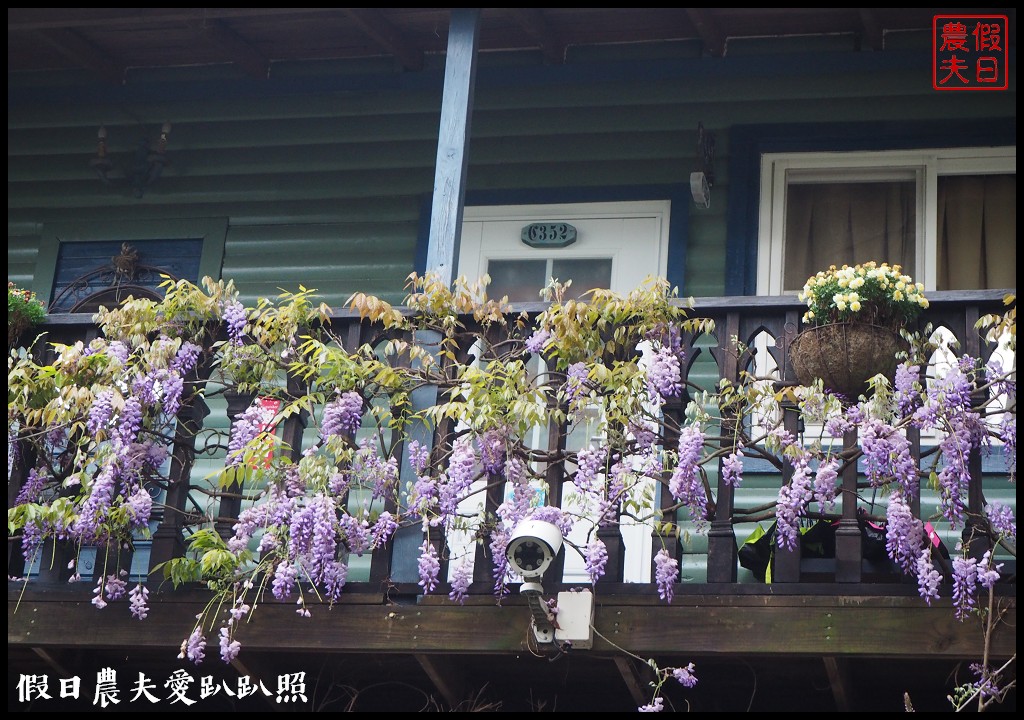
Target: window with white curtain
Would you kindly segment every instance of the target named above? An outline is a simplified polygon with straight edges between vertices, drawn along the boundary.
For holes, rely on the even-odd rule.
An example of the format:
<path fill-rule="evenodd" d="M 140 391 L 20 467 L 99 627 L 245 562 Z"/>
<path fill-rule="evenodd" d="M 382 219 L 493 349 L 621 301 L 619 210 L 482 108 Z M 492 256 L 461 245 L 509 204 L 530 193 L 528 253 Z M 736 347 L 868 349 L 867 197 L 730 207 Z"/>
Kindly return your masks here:
<path fill-rule="evenodd" d="M 762 156 L 758 251 L 758 294 L 778 294 L 798 291 L 809 276 L 831 265 L 854 264 L 872 260 L 899 265 L 929 290 L 1003 288 L 1016 287 L 1016 147 L 993 148 L 955 148 L 906 151 L 766 154 Z"/>

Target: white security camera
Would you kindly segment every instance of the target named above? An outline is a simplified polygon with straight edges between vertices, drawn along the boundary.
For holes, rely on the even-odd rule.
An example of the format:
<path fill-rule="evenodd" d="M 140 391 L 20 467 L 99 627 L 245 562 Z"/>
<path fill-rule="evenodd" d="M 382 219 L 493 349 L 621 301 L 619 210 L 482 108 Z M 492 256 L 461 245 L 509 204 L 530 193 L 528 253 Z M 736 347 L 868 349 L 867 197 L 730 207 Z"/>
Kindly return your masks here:
<path fill-rule="evenodd" d="M 551 522 L 534 519 L 530 519 L 518 523 L 506 548 L 506 555 L 512 570 L 527 578 L 539 578 L 556 558 L 563 544 L 562 531 Z"/>

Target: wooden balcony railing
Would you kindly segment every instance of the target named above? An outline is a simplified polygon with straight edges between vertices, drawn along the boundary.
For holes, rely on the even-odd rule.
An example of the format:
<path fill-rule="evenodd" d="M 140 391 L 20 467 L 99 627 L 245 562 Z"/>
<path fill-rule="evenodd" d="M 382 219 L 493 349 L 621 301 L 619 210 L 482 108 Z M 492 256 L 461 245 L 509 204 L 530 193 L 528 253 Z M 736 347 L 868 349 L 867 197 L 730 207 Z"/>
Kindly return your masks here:
<path fill-rule="evenodd" d="M 185 552 L 188 533 L 196 521 L 212 522 L 226 538 L 244 503 L 237 486 L 213 491 L 195 470 L 199 430 L 215 424 L 225 430 L 233 417 L 250 405 L 252 397 L 226 395 L 215 403 L 213 393 L 206 401 L 199 397 L 183 404 L 173 442 L 164 512 L 157 513 L 146 568 L 136 562 L 137 575 Z M 753 348 L 758 335 L 765 333 L 772 338 L 767 350 L 779 370 L 777 381 L 784 384 L 795 381 L 787 359 L 789 342 L 798 334 L 803 306 L 791 297 L 723 297 L 698 299 L 689 316 L 714 319 L 716 330 L 710 338 L 689 338 L 688 356 L 691 360 L 684 373 L 696 373 L 695 367 L 712 368 L 711 382 L 724 378 L 734 382 L 755 362 L 752 352 L 736 353 L 736 339 Z M 843 476 L 834 558 L 823 568 L 800 560 L 799 548 L 791 553 L 778 549 L 773 582 L 797 592 L 813 580 L 816 592 L 822 592 L 823 583 L 831 584 L 835 593 L 858 592 L 853 588 L 871 585 L 870 593 L 913 593 L 895 572 L 876 574 L 865 570 L 858 516 L 858 467 L 850 466 Z M 736 510 L 741 494 L 719 478 L 707 538 L 705 591 L 710 585 L 716 593 L 745 593 L 737 558 L 738 544 L 746 534 Z M 350 580 L 344 593 L 390 598 L 423 593 L 416 583 L 416 559 L 423 536 L 416 527 L 399 534 L 387 546 L 373 553 L 363 577 Z M 1003 311 L 1001 291 L 929 293 L 931 304 L 920 321 L 949 329 L 960 341 L 959 352 L 986 360 L 994 348 L 975 330 L 975 322 L 984 314 Z M 654 583 L 625 582 L 626 545 L 619 528 L 601 530 L 609 555 L 606 574 L 597 586 L 607 592 L 657 595 Z M 81 315 L 53 315 L 46 321 L 46 343 L 67 343 L 94 338 L 98 331 L 89 318 Z M 331 328 L 349 350 L 380 340 L 382 330 L 352 314 L 338 313 Z M 307 418 L 298 413 L 286 419 L 278 431 L 296 459 L 302 454 Z M 484 544 L 478 548 L 471 594 L 490 595 L 494 586 Z M 38 582 L 64 582 L 71 548 L 61 547 L 53 561 L 38 573 Z M 971 459 L 972 478 L 968 501 L 970 511 L 980 513 L 984 502 L 981 457 Z M 560 464 L 547 470 L 548 503 L 559 504 L 567 474 Z M 557 588 L 563 579 L 564 560 L 560 559 L 545 577 L 545 588 Z M 19 565 L 20 547 L 13 541 L 9 550 L 9 575 L 19 575 L 28 570 Z M 493 513 L 504 498 L 497 483 L 485 497 L 486 510 Z M 9 483 L 9 507 L 24 479 L 17 467 Z M 684 551 L 674 536 L 655 541 L 656 549 L 664 542 L 677 559 Z M 664 410 L 680 417 L 689 398 L 685 396 Z M 911 430 L 910 439 L 920 468 L 921 438 Z M 193 379 L 197 388 L 210 378 L 210 368 L 201 368 Z M 564 442 L 564 428 L 551 428 L 549 443 Z M 516 308 L 535 314 L 544 308 L 540 303 Z M 663 490 L 661 504 L 667 510 L 674 500 Z M 857 444 L 856 433 L 843 438 L 847 448 Z M 792 468 L 784 468 L 779 482 L 787 481 Z M 94 573 L 102 572 L 103 562 L 97 558 Z M 442 551 L 445 539 L 432 537 Z M 447 568 L 442 565 L 441 579 L 447 578 Z M 210 413 L 216 404 L 221 417 Z M 444 584 L 436 593 L 448 593 Z M 787 423 L 797 422 L 793 412 Z"/>

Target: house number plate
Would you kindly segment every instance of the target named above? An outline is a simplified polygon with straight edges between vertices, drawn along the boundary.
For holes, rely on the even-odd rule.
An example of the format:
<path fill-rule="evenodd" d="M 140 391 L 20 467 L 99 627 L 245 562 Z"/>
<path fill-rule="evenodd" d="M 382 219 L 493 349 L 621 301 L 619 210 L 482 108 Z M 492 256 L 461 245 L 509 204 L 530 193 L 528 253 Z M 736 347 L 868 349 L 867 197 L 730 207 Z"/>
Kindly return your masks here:
<path fill-rule="evenodd" d="M 522 242 L 532 247 L 539 248 L 563 248 L 575 243 L 577 239 L 577 230 L 572 224 L 564 223 L 533 223 L 523 227 L 521 235 Z"/>

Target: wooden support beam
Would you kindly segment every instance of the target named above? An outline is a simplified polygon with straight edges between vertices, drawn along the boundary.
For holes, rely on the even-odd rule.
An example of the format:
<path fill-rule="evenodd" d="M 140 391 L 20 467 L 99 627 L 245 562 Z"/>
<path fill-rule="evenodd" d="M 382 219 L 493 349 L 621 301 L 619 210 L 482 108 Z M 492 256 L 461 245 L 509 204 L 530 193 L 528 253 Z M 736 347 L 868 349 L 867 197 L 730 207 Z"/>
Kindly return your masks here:
<path fill-rule="evenodd" d="M 450 711 L 456 711 L 466 698 L 466 689 L 464 680 L 449 660 L 443 656 L 437 655 L 415 654 L 415 658 L 448 705 Z"/>
<path fill-rule="evenodd" d="M 839 658 L 954 659 L 979 657 L 985 650 L 985 639 L 975 626 L 955 619 L 950 597 L 925 605 L 914 589 L 891 584 L 884 589 L 907 594 L 784 595 L 782 586 L 755 595 L 689 594 L 677 592 L 670 606 L 654 597 L 604 595 L 594 611 L 595 642 L 588 655 L 616 657 L 624 646 L 641 657 L 677 654 L 683 647 L 688 654 L 763 656 L 796 655 Z M 252 653 L 327 652 L 433 654 L 521 654 L 531 648 L 523 626 L 529 613 L 524 599 L 514 595 L 503 599 L 499 607 L 491 596 L 460 606 L 443 595 L 422 597 L 417 605 L 386 605 L 345 594 L 331 607 L 308 601 L 316 626 L 296 614 L 294 601 L 264 600 L 236 633 L 251 660 Z M 123 613 L 97 612 L 90 603 L 91 589 L 61 583 L 44 590 L 12 587 L 8 595 L 8 648 L 164 649 L 178 653 L 182 636 L 209 601 L 209 593 L 198 591 L 161 592 L 150 595 L 150 615 L 145 622 L 128 623 Z M 1000 596 L 1007 609 L 987 648 L 992 659 L 1007 658 L 1016 653 L 1016 610 L 1013 596 Z M 836 582 L 820 586 L 834 593 Z"/>
<path fill-rule="evenodd" d="M 707 8 L 685 8 L 687 15 L 704 44 L 705 49 L 711 56 L 720 57 L 725 54 L 726 44 L 726 38 Z"/>
<path fill-rule="evenodd" d="M 852 709 L 850 701 L 851 695 L 851 686 L 847 666 L 844 660 L 831 656 L 824 656 L 823 660 L 835 700 L 837 712 L 850 712 Z"/>
<path fill-rule="evenodd" d="M 105 81 L 115 85 L 123 85 L 126 66 L 85 39 L 75 31 L 58 28 L 53 29 L 39 30 L 33 33 L 38 39 L 78 65 L 94 72 Z"/>
<path fill-rule="evenodd" d="M 32 652 L 38 657 L 60 677 L 69 677 L 74 674 L 68 670 L 64 663 L 59 660 L 60 652 L 55 650 L 33 647 Z"/>
<path fill-rule="evenodd" d="M 247 75 L 254 78 L 264 80 L 269 77 L 270 67 L 270 59 L 230 28 L 225 21 L 219 19 L 203 20 L 200 26 L 200 35 L 205 41 L 218 49 L 225 59 L 235 64 Z"/>
<path fill-rule="evenodd" d="M 395 26 L 393 26 L 377 8 L 342 8 L 343 12 L 368 36 L 379 46 L 387 52 L 394 55 L 405 70 L 417 71 L 423 69 L 424 57 L 423 52 L 408 41 Z"/>
<path fill-rule="evenodd" d="M 618 669 L 625 683 L 633 701 L 638 707 L 647 704 L 651 701 L 652 692 L 649 684 L 651 675 L 649 667 L 641 665 L 632 658 L 619 655 L 613 658 L 614 662 Z"/>
<path fill-rule="evenodd" d="M 546 62 L 553 64 L 563 64 L 565 60 L 566 44 L 553 29 L 544 16 L 542 9 L 538 8 L 505 8 L 507 14 L 514 19 L 527 34 L 538 44 Z"/>
<path fill-rule="evenodd" d="M 426 266 L 427 273 L 435 273 L 445 282 L 451 284 L 456 275 L 468 166 L 468 156 L 479 31 L 480 10 L 473 8 L 454 8 L 451 14 L 440 125 Z"/>

